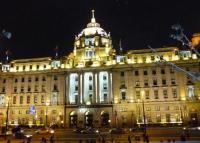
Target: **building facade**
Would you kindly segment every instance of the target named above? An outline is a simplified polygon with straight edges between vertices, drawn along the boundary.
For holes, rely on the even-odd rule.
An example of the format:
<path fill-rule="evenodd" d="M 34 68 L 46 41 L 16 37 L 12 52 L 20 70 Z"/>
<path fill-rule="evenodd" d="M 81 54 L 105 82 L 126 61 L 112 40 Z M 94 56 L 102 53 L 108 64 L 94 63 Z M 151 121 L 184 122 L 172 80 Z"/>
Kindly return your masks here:
<path fill-rule="evenodd" d="M 200 81 L 193 79 L 181 71 L 179 71 L 167 64 L 158 61 L 163 59 L 176 65 L 187 71 L 191 70 L 196 73 L 200 73 L 200 61 L 196 55 L 189 50 L 182 50 L 176 47 L 157 48 L 157 53 L 161 56 L 158 56 L 149 49 L 130 50 L 125 53 L 117 54 L 112 44 L 111 35 L 102 29 L 94 16 L 94 10 L 92 14 L 91 22 L 75 37 L 74 50 L 68 55 L 64 57 L 51 57 L 22 59 L 3 62 L 0 64 L 1 68 L 0 75 L 0 125 L 5 125 L 7 118 L 9 125 L 21 124 L 22 125 L 55 125 L 69 127 L 85 126 L 102 127 L 131 127 L 140 125 L 145 123 L 149 125 L 166 125 L 164 124 L 177 125 L 197 125 L 200 121 Z"/>

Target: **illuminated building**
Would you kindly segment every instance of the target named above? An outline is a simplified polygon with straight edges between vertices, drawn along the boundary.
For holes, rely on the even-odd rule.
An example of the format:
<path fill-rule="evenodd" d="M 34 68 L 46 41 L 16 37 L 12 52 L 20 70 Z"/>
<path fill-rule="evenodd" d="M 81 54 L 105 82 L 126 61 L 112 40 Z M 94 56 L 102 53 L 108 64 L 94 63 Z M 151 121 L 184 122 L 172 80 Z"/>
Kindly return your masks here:
<path fill-rule="evenodd" d="M 61 58 L 56 57 L 54 58 L 49 57 L 14 60 L 6 63 L 1 63 L 0 82 L 0 125 L 5 124 L 6 119 L 6 106 L 9 101 L 9 125 L 17 124 L 42 125 L 60 125 L 68 127 L 82 126 L 107 127 L 109 126 L 128 127 L 144 123 L 143 114 L 143 105 L 145 111 L 146 123 L 150 125 L 155 124 L 197 124 L 199 121 L 199 112 L 200 106 L 199 102 L 200 96 L 200 82 L 192 79 L 182 72 L 177 71 L 170 66 L 158 62 L 158 58 L 150 49 L 130 50 L 123 54 L 117 54 L 112 44 L 111 35 L 103 30 L 96 21 L 93 10 L 91 21 L 75 38 L 73 53 Z M 166 60 L 174 63 L 189 71 L 200 72 L 199 60 L 196 55 L 189 50 L 183 50 L 176 47 L 167 47 L 163 48 L 157 48 L 157 52 Z"/>

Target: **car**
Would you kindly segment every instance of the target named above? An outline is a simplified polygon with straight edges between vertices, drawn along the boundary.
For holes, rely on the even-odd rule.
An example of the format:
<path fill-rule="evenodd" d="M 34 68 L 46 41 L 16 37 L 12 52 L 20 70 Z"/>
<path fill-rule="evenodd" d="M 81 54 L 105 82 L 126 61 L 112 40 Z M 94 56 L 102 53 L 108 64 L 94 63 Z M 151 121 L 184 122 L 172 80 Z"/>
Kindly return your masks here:
<path fill-rule="evenodd" d="M 113 128 L 109 130 L 109 133 L 114 134 L 124 134 L 124 132 L 122 128 Z"/>
<path fill-rule="evenodd" d="M 81 132 L 83 134 L 94 134 L 99 133 L 99 130 L 94 128 L 89 127 L 89 128 L 82 129 Z"/>
<path fill-rule="evenodd" d="M 81 133 L 82 129 L 83 130 L 85 129 L 83 128 L 78 127 L 74 129 L 73 132 L 77 133 Z"/>

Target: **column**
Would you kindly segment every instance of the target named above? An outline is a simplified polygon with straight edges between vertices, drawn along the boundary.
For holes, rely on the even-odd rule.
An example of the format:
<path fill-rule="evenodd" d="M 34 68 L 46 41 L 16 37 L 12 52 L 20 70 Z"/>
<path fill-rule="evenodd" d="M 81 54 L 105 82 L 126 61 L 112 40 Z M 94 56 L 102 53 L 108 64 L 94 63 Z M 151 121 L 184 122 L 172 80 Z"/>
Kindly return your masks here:
<path fill-rule="evenodd" d="M 81 103 L 84 103 L 84 73 L 82 73 L 81 76 L 82 76 L 81 81 L 82 94 L 81 95 Z"/>
<path fill-rule="evenodd" d="M 96 103 L 100 103 L 100 96 L 99 91 L 100 93 L 99 84 L 99 71 L 97 74 L 97 93 L 96 97 L 97 95 L 96 99 Z"/>
<path fill-rule="evenodd" d="M 109 85 L 110 98 L 110 102 L 114 103 L 112 102 L 114 102 L 113 96 L 113 92 L 112 79 L 112 74 L 113 73 L 109 72 L 109 80 L 110 82 L 109 83 L 110 87 Z"/>
<path fill-rule="evenodd" d="M 81 84 L 81 80 L 82 82 L 81 78 L 81 74 L 79 72 L 78 75 L 78 104 L 82 103 L 82 99 L 81 101 L 82 97 L 82 96 L 81 89 L 82 91 Z"/>
<path fill-rule="evenodd" d="M 71 103 L 69 102 L 70 90 L 70 85 L 71 87 L 70 80 L 70 75 L 69 73 L 66 77 L 66 96 L 65 94 L 66 98 L 66 102 L 65 100 L 66 104 L 67 104 Z"/>
<path fill-rule="evenodd" d="M 96 101 L 96 72 L 93 72 L 93 92 L 92 103 L 94 103 L 95 105 Z"/>

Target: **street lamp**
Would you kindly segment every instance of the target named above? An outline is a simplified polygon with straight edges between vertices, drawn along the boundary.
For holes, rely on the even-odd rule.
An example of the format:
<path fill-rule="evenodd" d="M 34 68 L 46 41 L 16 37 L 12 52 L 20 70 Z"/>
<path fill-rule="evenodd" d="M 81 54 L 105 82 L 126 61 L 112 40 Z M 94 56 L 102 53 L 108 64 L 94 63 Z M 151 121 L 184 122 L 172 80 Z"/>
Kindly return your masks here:
<path fill-rule="evenodd" d="M 146 138 L 146 117 L 145 112 L 144 101 L 144 97 L 145 93 L 142 89 L 141 94 L 142 103 L 143 113 L 144 127 L 144 138 Z"/>
<path fill-rule="evenodd" d="M 48 102 L 46 102 L 46 123 L 45 124 L 47 128 L 47 126 L 48 118 L 47 120 L 48 112 L 48 106 L 51 104 Z"/>

